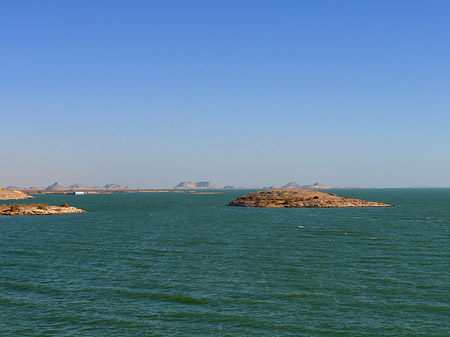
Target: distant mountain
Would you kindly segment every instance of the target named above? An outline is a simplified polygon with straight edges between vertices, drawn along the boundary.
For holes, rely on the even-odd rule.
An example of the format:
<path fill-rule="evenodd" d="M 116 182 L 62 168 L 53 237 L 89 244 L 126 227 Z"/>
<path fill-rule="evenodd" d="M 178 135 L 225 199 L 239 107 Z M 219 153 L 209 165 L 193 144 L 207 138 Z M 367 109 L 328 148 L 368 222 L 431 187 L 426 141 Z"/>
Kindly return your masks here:
<path fill-rule="evenodd" d="M 189 181 L 187 182 L 182 182 L 175 186 L 174 188 L 177 189 L 190 189 L 188 188 L 192 189 L 195 188 L 195 183 Z"/>
<path fill-rule="evenodd" d="M 215 189 L 218 188 L 209 182 L 198 182 L 195 184 L 196 188 Z"/>
<path fill-rule="evenodd" d="M 18 190 L 35 191 L 52 191 L 75 190 L 105 190 L 127 190 L 131 189 L 127 186 L 123 186 L 118 184 L 108 184 L 102 187 L 98 186 L 93 187 L 84 185 L 79 183 L 74 184 L 67 187 L 61 185 L 57 182 L 53 183 L 55 184 L 45 187 L 30 187 L 8 186 L 5 190 L 12 191 Z"/>
<path fill-rule="evenodd" d="M 79 183 L 76 183 L 76 184 L 68 186 L 69 189 L 74 190 L 91 190 L 94 188 L 86 186 Z"/>
<path fill-rule="evenodd" d="M 45 187 L 45 191 L 56 191 L 67 190 L 67 187 L 65 187 L 61 185 L 56 182 L 54 184 L 49 186 L 46 189 Z"/>
<path fill-rule="evenodd" d="M 182 182 L 175 186 L 174 188 L 177 189 L 215 189 L 218 188 L 209 182 L 199 182 L 195 183 L 191 182 L 187 181 L 189 182 Z"/>
<path fill-rule="evenodd" d="M 112 183 L 114 184 L 108 184 L 104 186 L 104 189 L 109 190 L 122 190 L 125 188 L 121 185 L 117 184 Z"/>
<path fill-rule="evenodd" d="M 301 188 L 306 189 L 327 189 L 331 188 L 319 182 L 316 183 L 312 185 L 305 185 Z"/>
<path fill-rule="evenodd" d="M 304 186 L 299 184 L 299 183 L 292 181 L 287 184 L 281 187 L 283 188 L 287 188 L 302 189 L 303 187 Z"/>
<path fill-rule="evenodd" d="M 46 189 L 43 187 L 25 187 L 13 186 L 9 186 L 5 189 L 11 191 L 19 190 L 22 191 L 22 190 L 33 191 L 37 191 Z"/>
<path fill-rule="evenodd" d="M 11 191 L 17 190 L 21 190 L 23 188 L 16 186 L 10 186 L 6 187 L 6 190 Z"/>
<path fill-rule="evenodd" d="M 241 186 L 227 185 L 228 186 L 224 186 L 223 189 L 228 189 L 226 190 L 231 189 L 249 189 L 251 188 Z"/>
<path fill-rule="evenodd" d="M 291 182 L 281 188 L 285 188 L 302 189 L 311 189 L 315 190 L 324 189 L 346 189 L 351 188 L 353 189 L 357 188 L 361 188 L 359 187 L 345 187 L 341 186 L 331 187 L 325 185 L 319 182 L 314 183 L 316 184 L 308 185 L 301 185 L 295 182 Z"/>
<path fill-rule="evenodd" d="M 295 182 L 289 182 L 289 183 L 283 186 L 282 188 L 304 189 L 327 189 L 331 188 L 319 182 L 314 183 L 316 184 L 308 185 L 300 185 L 299 183 Z"/>
<path fill-rule="evenodd" d="M 5 190 L 7 188 L 0 186 L 0 190 Z"/>

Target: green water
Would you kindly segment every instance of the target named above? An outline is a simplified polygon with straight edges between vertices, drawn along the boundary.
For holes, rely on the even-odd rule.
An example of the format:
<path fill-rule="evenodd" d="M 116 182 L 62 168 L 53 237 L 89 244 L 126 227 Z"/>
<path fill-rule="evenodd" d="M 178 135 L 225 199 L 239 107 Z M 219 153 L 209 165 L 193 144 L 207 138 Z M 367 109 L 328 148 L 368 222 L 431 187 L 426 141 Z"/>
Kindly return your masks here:
<path fill-rule="evenodd" d="M 87 210 L 86 214 L 62 215 L 42 217 L 0 217 L 0 336 L 218 336 L 219 332 L 228 336 L 450 336 L 450 189 L 432 190 L 340 190 L 336 194 L 395 204 L 394 208 L 330 209 L 263 209 L 226 207 L 225 204 L 246 191 L 227 191 L 222 194 L 204 195 L 169 193 L 151 193 L 69 196 L 48 195 L 24 202 L 60 204 L 64 201 Z"/>

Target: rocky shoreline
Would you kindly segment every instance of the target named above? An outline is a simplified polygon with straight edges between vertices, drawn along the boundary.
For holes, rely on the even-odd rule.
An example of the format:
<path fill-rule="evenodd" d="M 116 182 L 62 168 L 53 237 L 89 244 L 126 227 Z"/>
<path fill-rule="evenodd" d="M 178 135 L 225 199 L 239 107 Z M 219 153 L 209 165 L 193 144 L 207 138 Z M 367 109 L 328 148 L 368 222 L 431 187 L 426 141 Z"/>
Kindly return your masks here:
<path fill-rule="evenodd" d="M 86 211 L 68 205 L 65 203 L 60 206 L 50 206 L 46 204 L 20 204 L 4 205 L 0 205 L 0 215 L 17 216 L 45 215 L 66 214 L 81 213 L 85 213 Z"/>
<path fill-rule="evenodd" d="M 282 188 L 278 189 L 255 192 L 239 197 L 226 206 L 253 207 L 276 208 L 339 208 L 362 207 L 392 207 L 392 205 L 376 202 L 367 201 L 346 197 L 341 197 L 337 196 L 333 193 L 324 193 L 313 190 L 301 189 Z"/>

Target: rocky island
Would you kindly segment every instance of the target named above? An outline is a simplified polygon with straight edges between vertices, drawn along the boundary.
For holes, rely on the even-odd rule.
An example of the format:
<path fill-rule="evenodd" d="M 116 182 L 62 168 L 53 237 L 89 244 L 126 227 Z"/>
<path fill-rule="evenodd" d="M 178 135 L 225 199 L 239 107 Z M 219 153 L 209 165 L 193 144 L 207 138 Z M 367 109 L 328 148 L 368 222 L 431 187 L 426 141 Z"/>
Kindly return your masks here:
<path fill-rule="evenodd" d="M 18 216 L 33 215 L 45 215 L 64 214 L 81 213 L 85 213 L 84 210 L 69 206 L 67 203 L 64 203 L 60 206 L 50 206 L 47 204 L 24 204 L 0 205 L 0 215 Z"/>
<path fill-rule="evenodd" d="M 1 187 L 0 188 L 0 200 L 10 200 L 29 199 L 34 197 L 30 196 L 23 192 L 15 190 L 7 190 Z"/>
<path fill-rule="evenodd" d="M 279 208 L 336 208 L 359 207 L 392 207 L 392 205 L 376 202 L 367 201 L 346 197 L 341 197 L 337 196 L 333 193 L 324 193 L 313 190 L 285 188 L 255 192 L 239 197 L 227 205 L 229 206 L 252 207 Z"/>

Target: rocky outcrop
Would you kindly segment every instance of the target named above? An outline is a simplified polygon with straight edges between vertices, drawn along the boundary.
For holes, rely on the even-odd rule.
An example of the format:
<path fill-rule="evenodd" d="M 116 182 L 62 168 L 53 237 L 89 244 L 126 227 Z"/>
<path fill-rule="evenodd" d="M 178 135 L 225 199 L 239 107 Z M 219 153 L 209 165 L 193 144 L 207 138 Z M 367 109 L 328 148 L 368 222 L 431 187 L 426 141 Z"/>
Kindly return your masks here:
<path fill-rule="evenodd" d="M 252 207 L 279 208 L 335 208 L 358 207 L 391 207 L 392 205 L 376 202 L 367 201 L 346 197 L 341 197 L 337 196 L 333 193 L 325 193 L 312 190 L 302 189 L 283 188 L 279 189 L 255 192 L 239 197 L 227 205 L 229 206 Z"/>
<path fill-rule="evenodd" d="M 0 200 L 11 200 L 26 199 L 30 199 L 34 197 L 28 195 L 27 194 L 20 191 L 13 191 L 2 189 L 4 190 L 0 190 Z"/>
<path fill-rule="evenodd" d="M 69 206 L 65 203 L 60 206 L 50 206 L 46 204 L 20 204 L 4 205 L 0 205 L 0 215 L 19 216 L 42 215 L 66 214 L 79 213 L 85 213 L 84 210 Z"/>

